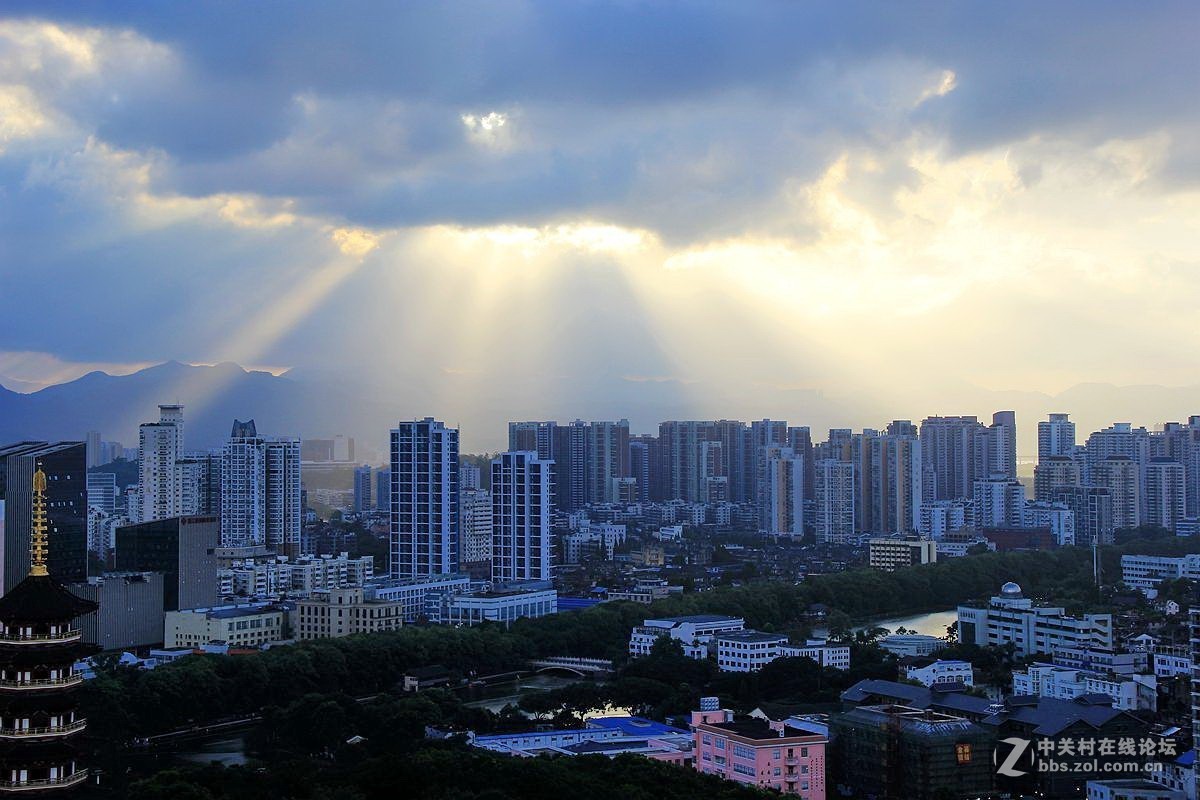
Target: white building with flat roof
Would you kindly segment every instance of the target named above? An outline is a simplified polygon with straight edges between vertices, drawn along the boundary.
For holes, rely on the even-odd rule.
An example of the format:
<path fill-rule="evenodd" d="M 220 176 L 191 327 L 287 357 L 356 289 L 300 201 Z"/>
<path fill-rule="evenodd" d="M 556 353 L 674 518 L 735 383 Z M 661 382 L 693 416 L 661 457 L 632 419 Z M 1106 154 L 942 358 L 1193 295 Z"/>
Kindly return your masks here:
<path fill-rule="evenodd" d="M 717 635 L 745 631 L 745 622 L 743 618 L 720 615 L 691 615 L 644 620 L 643 625 L 634 628 L 630 636 L 629 653 L 634 657 L 648 655 L 659 638 L 666 637 L 679 641 L 683 646 L 685 654 L 695 658 L 707 657 L 708 646 Z"/>
<path fill-rule="evenodd" d="M 1111 698 L 1114 708 L 1131 711 L 1156 709 L 1157 681 L 1154 675 L 1117 675 L 1086 671 L 1045 662 L 1034 662 L 1022 671 L 1013 671 L 1013 694 L 1039 696 L 1063 700 L 1073 700 L 1085 694 L 1104 694 Z"/>
<path fill-rule="evenodd" d="M 1112 614 L 1088 614 L 1078 618 L 1066 616 L 1064 608 L 1036 606 L 1022 595 L 1021 588 L 1011 581 L 1003 586 L 999 595 L 992 597 L 986 607 L 958 606 L 958 640 L 983 646 L 1013 644 L 1019 656 L 1050 654 L 1060 648 L 1079 647 L 1112 649 L 1114 642 Z"/>
<path fill-rule="evenodd" d="M 937 562 L 937 542 L 931 539 L 908 537 L 878 537 L 869 540 L 869 564 L 871 568 L 888 572 L 911 566 Z"/>
<path fill-rule="evenodd" d="M 485 592 L 456 594 L 449 596 L 445 604 L 441 621 L 448 624 L 470 626 L 487 622 L 503 623 L 506 627 L 519 618 L 536 618 L 555 614 L 558 610 L 556 589 L 547 589 L 489 591 Z"/>
<path fill-rule="evenodd" d="M 166 612 L 164 628 L 164 649 L 196 648 L 211 642 L 222 642 L 232 647 L 253 648 L 284 639 L 290 624 L 290 609 L 277 603 L 252 603 Z"/>
<path fill-rule="evenodd" d="M 906 679 L 918 682 L 927 687 L 943 683 L 959 683 L 969 686 L 974 686 L 973 668 L 971 663 L 963 660 L 933 659 L 922 658 L 913 663 L 902 666 L 902 672 Z"/>
<path fill-rule="evenodd" d="M 1176 580 L 1181 579 L 1200 580 L 1200 554 L 1188 554 L 1180 557 L 1137 555 L 1128 554 L 1121 556 L 1122 582 L 1141 591 L 1149 597 L 1154 597 L 1157 593 L 1157 586 L 1164 580 Z"/>
<path fill-rule="evenodd" d="M 881 649 L 901 657 L 908 656 L 927 656 L 947 646 L 947 640 L 925 634 L 891 634 L 880 640 L 879 645 Z"/>
<path fill-rule="evenodd" d="M 716 635 L 715 642 L 718 668 L 723 672 L 757 672 L 771 662 L 781 657 L 783 646 L 788 643 L 788 638 L 785 634 L 767 633 L 756 631 L 738 631 Z"/>
<path fill-rule="evenodd" d="M 781 657 L 800 657 L 809 658 L 816 662 L 819 666 L 842 670 L 848 669 L 850 665 L 850 647 L 845 645 L 831 644 L 826 640 L 820 639 L 807 639 L 804 644 L 787 644 L 781 648 Z"/>

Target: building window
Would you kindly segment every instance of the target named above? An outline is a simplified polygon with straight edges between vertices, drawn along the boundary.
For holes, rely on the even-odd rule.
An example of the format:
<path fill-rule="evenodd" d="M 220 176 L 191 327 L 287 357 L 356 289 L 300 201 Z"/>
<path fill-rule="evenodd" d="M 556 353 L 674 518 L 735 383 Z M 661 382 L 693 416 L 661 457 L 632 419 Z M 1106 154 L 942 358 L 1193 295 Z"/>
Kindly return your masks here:
<path fill-rule="evenodd" d="M 970 743 L 958 743 L 955 747 L 956 759 L 958 764 L 962 765 L 971 763 L 972 757 L 972 747 Z"/>

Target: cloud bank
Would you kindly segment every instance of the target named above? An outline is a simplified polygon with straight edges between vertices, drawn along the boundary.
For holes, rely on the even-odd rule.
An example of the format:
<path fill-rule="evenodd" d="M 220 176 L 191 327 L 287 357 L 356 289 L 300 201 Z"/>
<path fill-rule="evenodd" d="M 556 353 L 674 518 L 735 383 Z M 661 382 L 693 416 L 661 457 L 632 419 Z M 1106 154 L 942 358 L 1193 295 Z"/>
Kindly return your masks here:
<path fill-rule="evenodd" d="M 483 2 L 432 6 L 184 4 L 148 10 L 143 4 L 9 4 L 0 25 L 0 352 L 21 355 L 21 385 L 44 382 L 65 364 L 136 365 L 164 360 L 275 364 L 370 382 L 378 391 L 413 400 L 413 415 L 453 410 L 467 427 L 477 406 L 520 417 L 586 407 L 618 417 L 638 391 L 667 393 L 679 414 L 780 415 L 803 424 L 808 393 L 831 393 L 900 415 L 959 411 L 968 387 L 1057 392 L 1079 382 L 1191 384 L 1198 367 L 1200 282 L 1199 100 L 1193 50 L 1200 14 L 1196 4 L 873 4 Z"/>

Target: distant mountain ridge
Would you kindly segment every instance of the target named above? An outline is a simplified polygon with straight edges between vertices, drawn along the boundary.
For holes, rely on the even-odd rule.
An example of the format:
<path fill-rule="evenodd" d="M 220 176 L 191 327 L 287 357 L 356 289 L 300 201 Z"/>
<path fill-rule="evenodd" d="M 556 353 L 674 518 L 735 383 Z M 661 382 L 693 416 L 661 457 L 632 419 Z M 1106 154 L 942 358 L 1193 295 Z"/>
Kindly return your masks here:
<path fill-rule="evenodd" d="M 231 362 L 202 367 L 168 362 L 116 377 L 99 371 L 25 395 L 0 387 L 0 443 L 30 438 L 81 439 L 88 430 L 99 430 L 103 438 L 136 446 L 138 424 L 156 420 L 158 403 L 184 403 L 188 449 L 205 449 L 221 445 L 235 419 L 254 419 L 263 435 L 298 435 L 310 439 L 341 434 L 356 437 L 362 456 L 380 458 L 387 448 L 387 433 L 398 421 L 431 414 L 463 428 L 463 452 L 503 448 L 507 419 L 630 419 L 635 433 L 657 431 L 658 421 L 670 419 L 761 418 L 770 410 L 793 425 L 810 425 L 815 440 L 823 440 L 828 427 L 883 427 L 889 420 L 906 417 L 916 421 L 933 414 L 977 414 L 985 423 L 994 409 L 1017 412 L 1020 457 L 1027 458 L 1036 452 L 1036 422 L 1051 412 L 1068 412 L 1076 422 L 1079 440 L 1117 420 L 1153 428 L 1200 412 L 1200 387 L 1124 386 L 1086 382 L 1055 395 L 1024 391 L 992 391 L 960 383 L 932 392 L 938 402 L 900 405 L 885 396 L 840 397 L 806 389 L 735 399 L 742 411 L 731 403 L 730 394 L 691 386 L 697 399 L 689 405 L 669 384 L 596 381 L 573 393 L 570 384 L 552 404 L 542 397 L 536 407 L 517 394 L 456 392 L 436 396 L 421 376 L 406 376 L 394 391 L 369 387 L 348 375 L 251 372 Z"/>
<path fill-rule="evenodd" d="M 334 387 L 317 384 L 298 384 L 285 376 L 246 370 L 229 362 L 206 367 L 167 362 L 120 377 L 97 371 L 26 395 L 0 388 L 0 442 L 24 438 L 81 439 L 88 430 L 99 430 L 105 439 L 121 441 L 128 447 L 136 445 L 138 424 L 157 420 L 157 404 L 177 402 L 185 404 L 185 436 L 188 449 L 204 449 L 219 446 L 229 434 L 234 418 L 257 417 L 259 430 L 266 435 L 328 436 L 335 433 L 384 439 L 386 430 L 395 424 L 397 411 L 381 403 L 351 396 Z"/>

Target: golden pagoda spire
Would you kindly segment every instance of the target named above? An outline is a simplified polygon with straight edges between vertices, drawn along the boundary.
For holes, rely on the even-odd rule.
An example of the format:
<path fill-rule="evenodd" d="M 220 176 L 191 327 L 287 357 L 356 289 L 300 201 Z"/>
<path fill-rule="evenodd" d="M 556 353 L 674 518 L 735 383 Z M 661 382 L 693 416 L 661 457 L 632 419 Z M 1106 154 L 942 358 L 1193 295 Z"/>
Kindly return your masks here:
<path fill-rule="evenodd" d="M 47 566 L 48 534 L 45 501 L 46 477 L 39 464 L 33 476 L 33 510 L 31 544 L 31 559 L 30 576 L 48 576 Z"/>

